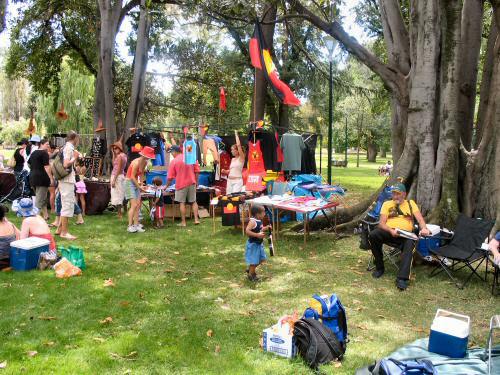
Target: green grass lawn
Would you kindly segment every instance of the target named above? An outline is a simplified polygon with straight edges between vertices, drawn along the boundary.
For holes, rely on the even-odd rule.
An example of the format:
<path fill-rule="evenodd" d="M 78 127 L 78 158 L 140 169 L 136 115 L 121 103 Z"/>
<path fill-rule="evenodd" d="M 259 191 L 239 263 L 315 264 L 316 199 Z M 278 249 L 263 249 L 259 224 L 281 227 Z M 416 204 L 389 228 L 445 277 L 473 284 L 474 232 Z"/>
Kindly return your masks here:
<path fill-rule="evenodd" d="M 247 282 L 244 272 L 244 239 L 240 230 L 218 226 L 214 235 L 211 220 L 207 219 L 198 227 L 179 228 L 169 222 L 164 230 L 149 229 L 143 234 L 127 234 L 124 222 L 120 222 L 111 214 L 87 217 L 85 226 L 71 226 L 71 232 L 79 236 L 78 244 L 84 248 L 88 268 L 81 277 L 64 280 L 56 279 L 53 271 L 0 272 L 0 363 L 7 361 L 7 368 L 0 372 L 7 374 L 125 374 L 307 374 L 312 373 L 299 358 L 291 361 L 261 352 L 259 345 L 260 331 L 276 322 L 280 316 L 305 309 L 312 294 L 338 293 L 347 310 L 350 341 L 342 367 L 323 366 L 324 373 L 352 374 L 356 369 L 388 354 L 396 348 L 417 338 L 426 336 L 437 307 L 472 315 L 472 344 L 485 346 L 489 317 L 498 311 L 498 299 L 491 296 L 487 285 L 475 280 L 464 290 L 459 290 L 444 277 L 429 279 L 430 267 L 415 266 L 409 290 L 401 294 L 394 286 L 395 271 L 387 264 L 387 274 L 376 282 L 365 269 L 370 255 L 358 249 L 358 239 L 354 237 L 335 241 L 330 234 L 313 234 L 305 249 L 300 236 L 281 237 L 276 245 L 278 253 L 260 271 L 265 281 L 258 284 Z M 365 196 L 378 187 L 384 179 L 377 176 L 378 165 L 363 163 L 358 170 L 353 162 L 348 169 L 334 168 L 334 180 L 349 188 L 349 195 Z M 111 277 L 115 287 L 105 287 L 104 282 Z M 28 351 L 37 351 L 35 356 L 29 356 Z"/>

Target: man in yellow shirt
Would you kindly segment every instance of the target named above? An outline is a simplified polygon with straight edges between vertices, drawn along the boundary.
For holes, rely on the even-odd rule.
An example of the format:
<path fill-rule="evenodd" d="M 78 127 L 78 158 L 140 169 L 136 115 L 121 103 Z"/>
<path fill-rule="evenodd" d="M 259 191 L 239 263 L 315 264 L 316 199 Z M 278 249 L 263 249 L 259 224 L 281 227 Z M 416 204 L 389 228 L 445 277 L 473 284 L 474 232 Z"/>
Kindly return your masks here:
<path fill-rule="evenodd" d="M 387 201 L 382 205 L 378 227 L 369 234 L 369 239 L 375 262 L 376 270 L 371 274 L 375 278 L 380 278 L 384 273 L 384 265 L 382 247 L 383 243 L 402 248 L 402 259 L 398 274 L 396 281 L 396 286 L 401 290 L 405 290 L 408 286 L 413 255 L 415 248 L 416 241 L 403 237 L 399 235 L 397 229 L 413 232 L 415 218 L 418 223 L 420 228 L 420 235 L 426 236 L 430 234 L 423 217 L 416 204 L 413 200 L 406 200 L 406 190 L 405 185 L 401 183 L 396 183 L 392 188 L 392 200 Z"/>

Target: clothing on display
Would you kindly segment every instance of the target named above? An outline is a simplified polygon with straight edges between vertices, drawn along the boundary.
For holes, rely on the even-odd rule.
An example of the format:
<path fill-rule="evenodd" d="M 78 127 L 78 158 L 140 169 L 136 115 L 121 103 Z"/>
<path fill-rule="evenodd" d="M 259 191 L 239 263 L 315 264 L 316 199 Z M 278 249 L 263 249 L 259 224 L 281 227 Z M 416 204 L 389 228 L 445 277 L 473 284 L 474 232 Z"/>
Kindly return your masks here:
<path fill-rule="evenodd" d="M 205 138 L 204 140 L 203 138 L 203 164 L 207 166 L 207 156 L 208 152 L 210 152 L 214 160 L 214 162 L 219 162 L 219 156 L 218 149 L 217 147 L 214 139 L 209 139 Z"/>
<path fill-rule="evenodd" d="M 290 171 L 301 171 L 302 154 L 305 148 L 305 145 L 302 136 L 294 133 L 286 133 L 282 136 L 281 143 L 281 148 L 283 149 L 284 157 L 284 161 L 282 165 L 282 170 L 287 172 Z"/>
<path fill-rule="evenodd" d="M 193 165 L 197 163 L 197 145 L 195 141 L 194 141 L 192 137 L 188 137 L 184 142 L 183 147 L 184 151 L 183 156 L 184 154 L 184 163 L 187 165 Z"/>
<path fill-rule="evenodd" d="M 55 133 L 57 134 L 52 134 L 50 138 L 50 143 L 56 147 L 58 148 L 62 148 L 65 145 L 66 141 L 67 134 L 59 133 Z"/>
<path fill-rule="evenodd" d="M 129 163 L 140 156 L 139 153 L 142 151 L 143 147 L 150 145 L 151 141 L 149 136 L 141 132 L 136 132 L 129 137 L 125 143 L 128 147 L 128 155 Z"/>
<path fill-rule="evenodd" d="M 265 173 L 266 169 L 265 167 L 263 155 L 261 149 L 261 144 L 259 140 L 255 144 L 251 142 L 248 143 L 248 170 L 250 174 Z"/>
<path fill-rule="evenodd" d="M 250 150 L 250 144 L 252 144 L 254 140 L 254 136 L 256 141 L 260 141 L 260 147 L 262 152 L 264 164 L 264 170 L 271 170 L 276 171 L 280 170 L 280 164 L 278 163 L 278 159 L 277 150 L 278 144 L 276 140 L 275 134 L 274 134 L 263 129 L 258 129 L 258 130 L 250 132 L 248 139 L 248 147 Z M 251 155 L 249 152 L 249 156 Z M 250 157 L 249 160 L 250 163 Z"/>
<path fill-rule="evenodd" d="M 304 141 L 305 148 L 302 154 L 301 173 L 304 174 L 316 174 L 317 172 L 315 153 L 318 138 L 317 134 L 306 133 L 301 135 Z"/>
<path fill-rule="evenodd" d="M 85 178 L 90 178 L 100 176 L 101 172 L 102 161 L 103 159 L 99 157 L 96 158 L 92 157 L 86 157 L 83 159 L 83 163 L 86 168 Z"/>
<path fill-rule="evenodd" d="M 94 137 L 92 141 L 91 149 L 90 154 L 91 157 L 103 157 L 105 156 L 107 152 L 107 148 L 106 139 L 97 137 Z"/>
<path fill-rule="evenodd" d="M 222 226 L 233 226 L 241 224 L 239 206 L 241 202 L 229 198 L 226 200 L 219 200 L 219 204 L 221 205 L 222 209 Z"/>
<path fill-rule="evenodd" d="M 226 151 L 219 151 L 219 157 L 220 163 L 216 166 L 219 171 L 219 179 L 227 179 L 227 175 L 224 176 L 220 175 L 220 171 L 223 170 L 229 170 L 230 168 L 231 162 L 231 158 L 230 154 Z M 217 175 L 216 178 L 217 180 Z"/>
<path fill-rule="evenodd" d="M 284 161 L 284 155 L 282 150 L 280 144 L 278 136 L 278 132 L 275 132 L 275 137 L 277 145 L 276 154 L 277 152 L 277 162 L 279 163 L 283 163 Z"/>
<path fill-rule="evenodd" d="M 148 133 L 147 135 L 149 138 L 149 142 L 148 146 L 152 147 L 154 150 L 155 154 L 161 154 L 162 149 L 161 148 L 162 138 L 160 134 L 161 133 Z"/>

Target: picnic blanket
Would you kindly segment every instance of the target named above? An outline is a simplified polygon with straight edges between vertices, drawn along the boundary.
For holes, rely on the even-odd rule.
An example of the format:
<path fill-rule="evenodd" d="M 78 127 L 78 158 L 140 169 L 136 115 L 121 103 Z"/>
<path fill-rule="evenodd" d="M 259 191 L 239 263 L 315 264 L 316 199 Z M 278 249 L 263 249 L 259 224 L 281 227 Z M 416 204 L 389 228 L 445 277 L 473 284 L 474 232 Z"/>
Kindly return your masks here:
<path fill-rule="evenodd" d="M 387 356 L 387 358 L 393 358 L 399 360 L 422 359 L 426 359 L 431 361 L 439 374 L 460 375 L 466 374 L 469 375 L 488 375 L 488 367 L 487 358 L 484 348 L 473 348 L 468 350 L 465 358 L 455 359 L 433 353 L 428 351 L 428 338 L 423 338 L 415 341 L 400 348 L 394 352 Z M 500 347 L 497 346 L 492 357 L 492 369 L 500 369 Z M 367 368 L 357 370 L 356 375 L 370 374 Z"/>

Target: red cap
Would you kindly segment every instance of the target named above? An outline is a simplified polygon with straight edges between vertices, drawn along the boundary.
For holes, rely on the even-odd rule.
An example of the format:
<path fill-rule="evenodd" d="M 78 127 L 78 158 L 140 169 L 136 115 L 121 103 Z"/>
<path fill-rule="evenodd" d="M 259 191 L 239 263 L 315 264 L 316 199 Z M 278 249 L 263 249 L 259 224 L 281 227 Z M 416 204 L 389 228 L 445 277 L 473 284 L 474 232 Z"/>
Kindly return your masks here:
<path fill-rule="evenodd" d="M 140 155 L 149 159 L 155 159 L 155 153 L 153 148 L 148 146 L 145 146 L 141 152 L 139 153 Z"/>

